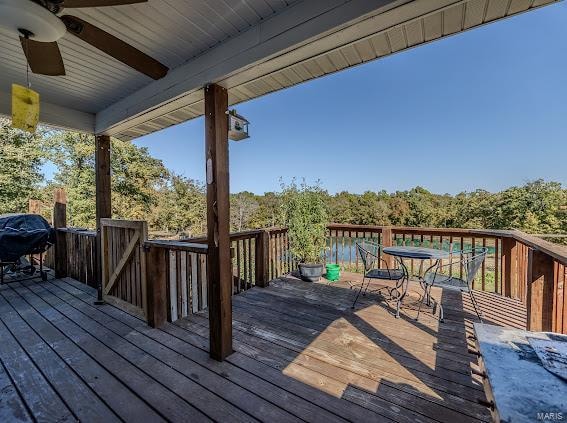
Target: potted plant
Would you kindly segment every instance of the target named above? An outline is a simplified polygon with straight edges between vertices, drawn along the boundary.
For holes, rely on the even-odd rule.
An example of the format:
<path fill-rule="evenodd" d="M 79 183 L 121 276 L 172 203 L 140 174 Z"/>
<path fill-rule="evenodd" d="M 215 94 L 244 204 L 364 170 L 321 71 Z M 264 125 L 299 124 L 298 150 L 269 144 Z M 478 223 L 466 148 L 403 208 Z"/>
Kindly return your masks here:
<path fill-rule="evenodd" d="M 288 230 L 290 252 L 298 262 L 300 275 L 303 280 L 314 282 L 319 281 L 324 271 L 324 256 L 327 243 L 326 232 L 328 221 L 327 207 L 324 199 L 325 193 L 319 185 L 309 186 L 304 182 L 299 186 L 293 181 L 288 185 L 282 184 L 282 219 Z"/>

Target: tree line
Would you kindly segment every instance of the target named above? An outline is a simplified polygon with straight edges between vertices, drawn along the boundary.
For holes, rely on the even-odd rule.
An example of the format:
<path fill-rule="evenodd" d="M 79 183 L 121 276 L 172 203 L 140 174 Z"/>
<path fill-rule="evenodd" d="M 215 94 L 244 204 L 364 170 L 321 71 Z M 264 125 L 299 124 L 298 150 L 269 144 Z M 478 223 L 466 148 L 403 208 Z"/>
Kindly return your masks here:
<path fill-rule="evenodd" d="M 331 194 L 320 188 L 316 190 L 326 205 L 330 221 L 349 224 L 502 229 L 516 228 L 531 233 L 567 233 L 567 191 L 560 182 L 537 180 L 494 193 L 479 189 L 454 195 L 432 193 L 421 187 L 390 193 L 383 191 L 369 191 L 359 194 L 344 192 Z M 94 138 L 90 135 L 42 129 L 32 135 L 11 128 L 8 120 L 0 120 L 0 214 L 27 211 L 29 198 L 41 200 L 46 206 L 42 213 L 49 217 L 52 196 L 55 188 L 64 187 L 68 196 L 68 226 L 94 228 L 95 201 Z M 151 157 L 147 149 L 128 142 L 113 139 L 111 161 L 113 216 L 122 218 L 147 220 L 151 230 L 157 233 L 196 236 L 205 233 L 206 217 L 205 185 L 200 181 L 192 180 L 167 169 L 161 160 Z M 282 191 L 259 195 L 249 192 L 231 194 L 231 230 L 236 231 L 282 225 Z M 55 168 L 54 176 L 47 180 L 40 170 L 47 161 Z"/>

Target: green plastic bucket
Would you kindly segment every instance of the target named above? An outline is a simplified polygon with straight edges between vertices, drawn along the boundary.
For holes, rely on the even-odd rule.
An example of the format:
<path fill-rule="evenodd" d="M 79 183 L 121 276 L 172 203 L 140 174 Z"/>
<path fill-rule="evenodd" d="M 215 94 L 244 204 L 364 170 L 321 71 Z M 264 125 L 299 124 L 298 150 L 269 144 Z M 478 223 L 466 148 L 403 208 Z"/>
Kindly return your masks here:
<path fill-rule="evenodd" d="M 340 266 L 337 264 L 327 264 L 326 267 L 326 273 L 325 278 L 330 281 L 338 281 L 340 278 Z"/>

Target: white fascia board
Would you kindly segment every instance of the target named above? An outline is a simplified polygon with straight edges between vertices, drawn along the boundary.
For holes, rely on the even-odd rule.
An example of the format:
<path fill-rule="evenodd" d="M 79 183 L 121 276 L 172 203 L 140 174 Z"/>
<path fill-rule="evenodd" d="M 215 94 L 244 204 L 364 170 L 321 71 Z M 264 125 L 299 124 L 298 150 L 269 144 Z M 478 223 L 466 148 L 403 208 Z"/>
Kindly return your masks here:
<path fill-rule="evenodd" d="M 271 18 L 208 51 L 173 70 L 164 78 L 153 82 L 96 114 L 96 133 L 112 135 L 186 105 L 194 103 L 197 98 L 202 98 L 202 93 L 195 93 L 208 83 L 220 81 L 233 74 L 284 52 L 366 16 L 383 12 L 411 0 L 304 0 L 293 5 Z"/>

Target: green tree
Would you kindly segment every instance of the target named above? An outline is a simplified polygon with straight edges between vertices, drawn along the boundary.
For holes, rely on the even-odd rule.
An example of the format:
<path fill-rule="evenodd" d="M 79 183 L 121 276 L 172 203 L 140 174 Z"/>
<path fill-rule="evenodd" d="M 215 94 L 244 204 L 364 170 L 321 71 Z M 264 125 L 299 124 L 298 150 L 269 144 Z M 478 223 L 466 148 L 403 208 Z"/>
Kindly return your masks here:
<path fill-rule="evenodd" d="M 157 190 L 168 180 L 169 173 L 161 160 L 153 158 L 145 147 L 139 147 L 130 142 L 112 139 L 111 153 L 113 214 L 119 217 L 129 219 L 147 219 L 151 211 L 159 202 L 159 194 Z"/>
<path fill-rule="evenodd" d="M 51 185 L 65 187 L 68 197 L 68 216 L 69 226 L 95 227 L 95 144 L 93 136 L 71 132 L 56 132 L 47 139 L 50 160 L 58 167 Z M 111 148 L 112 194 L 113 216 L 131 219 L 145 219 L 150 213 L 151 208 L 157 204 L 159 196 L 156 188 L 164 183 L 168 173 L 162 162 L 151 157 L 147 149 L 138 147 L 131 143 L 112 139 Z"/>
<path fill-rule="evenodd" d="M 268 192 L 263 195 L 255 196 L 258 204 L 258 207 L 251 219 L 250 224 L 250 229 L 257 228 L 262 228 L 278 226 L 283 224 L 281 220 L 281 197 L 277 194 L 273 192 Z"/>
<path fill-rule="evenodd" d="M 493 226 L 502 229 L 514 228 L 537 233 L 548 233 L 563 232 L 567 230 L 566 216 L 562 209 L 567 203 L 567 190 L 563 189 L 560 183 L 554 182 L 547 182 L 542 179 L 530 182 L 520 187 L 512 187 L 498 194 L 495 204 L 495 210 L 496 218 Z"/>
<path fill-rule="evenodd" d="M 366 191 L 361 195 L 356 197 L 355 206 L 351 213 L 352 214 L 351 223 L 363 225 L 389 225 L 390 223 L 389 217 L 390 211 L 387 194 L 383 193 L 377 193 L 370 191 Z"/>
<path fill-rule="evenodd" d="M 172 174 L 169 180 L 160 187 L 158 191 L 158 196 L 159 200 L 153 209 L 150 218 L 150 227 L 154 229 L 159 229 L 183 236 L 190 237 L 201 235 L 206 231 L 206 194 L 203 184 L 191 179 L 178 175 Z"/>
<path fill-rule="evenodd" d="M 234 231 L 240 231 L 251 228 L 251 224 L 255 214 L 259 207 L 259 205 L 255 195 L 250 192 L 245 191 L 236 194 L 232 194 L 230 198 L 230 209 L 231 229 Z"/>
<path fill-rule="evenodd" d="M 41 167 L 44 154 L 43 138 L 45 131 L 40 129 L 35 135 L 12 128 L 9 120 L 0 118 L 0 214 L 22 212 L 26 212 L 28 208 L 28 200 L 35 195 L 44 179 L 41 171 Z"/>
<path fill-rule="evenodd" d="M 353 224 L 354 220 L 353 212 L 356 206 L 356 201 L 357 195 L 345 191 L 343 191 L 329 198 L 328 201 L 329 215 L 332 222 L 348 224 Z"/>

